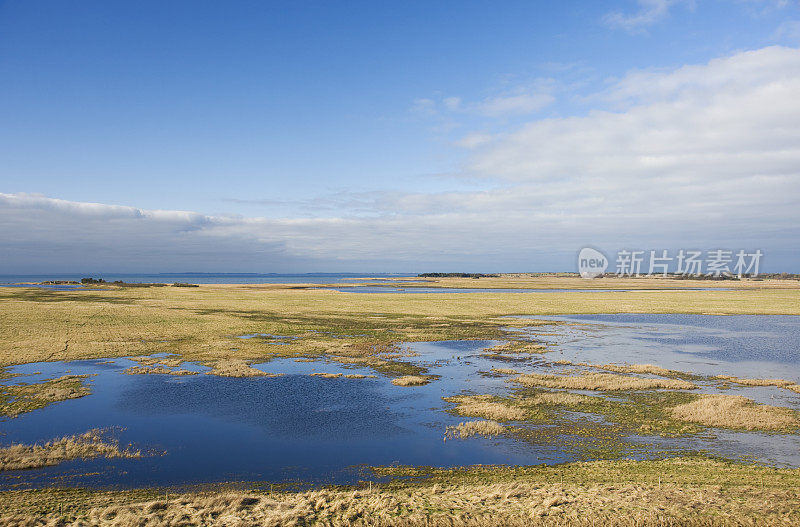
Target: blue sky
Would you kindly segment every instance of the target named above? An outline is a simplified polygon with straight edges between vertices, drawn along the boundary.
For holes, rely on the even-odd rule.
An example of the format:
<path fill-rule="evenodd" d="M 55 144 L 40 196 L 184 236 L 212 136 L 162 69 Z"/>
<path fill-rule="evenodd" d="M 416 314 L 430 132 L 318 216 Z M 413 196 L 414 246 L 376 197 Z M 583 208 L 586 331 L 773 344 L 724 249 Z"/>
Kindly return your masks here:
<path fill-rule="evenodd" d="M 800 3 L 795 1 L 651 0 L 616 2 L 128 2 L 0 1 L 0 205 L 0 241 L 9 249 L 0 272 L 100 271 L 412 271 L 446 268 L 495 271 L 572 270 L 575 252 L 585 244 L 606 248 L 764 248 L 774 270 L 798 270 L 796 201 L 798 197 L 797 118 L 789 96 L 800 77 L 796 50 L 800 43 Z M 744 150 L 756 156 L 742 162 Z M 704 110 L 708 118 L 692 122 Z"/>

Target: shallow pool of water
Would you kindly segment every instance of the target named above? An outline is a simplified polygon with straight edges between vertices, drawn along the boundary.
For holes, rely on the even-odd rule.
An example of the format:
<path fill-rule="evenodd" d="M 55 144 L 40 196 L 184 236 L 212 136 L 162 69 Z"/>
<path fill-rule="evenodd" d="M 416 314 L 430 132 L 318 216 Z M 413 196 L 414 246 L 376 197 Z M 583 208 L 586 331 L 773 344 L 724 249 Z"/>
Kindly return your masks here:
<path fill-rule="evenodd" d="M 395 387 L 384 377 L 359 379 L 310 377 L 315 372 L 373 374 L 371 370 L 346 367 L 332 361 L 298 362 L 292 359 L 281 359 L 257 366 L 262 370 L 286 375 L 272 378 L 228 378 L 202 374 L 190 376 L 151 375 L 124 375 L 121 371 L 134 364 L 131 360 L 36 363 L 11 368 L 14 373 L 26 374 L 25 383 L 66 374 L 93 374 L 91 396 L 66 401 L 2 422 L 2 443 L 39 441 L 100 427 L 122 427 L 116 434 L 122 443 L 132 443 L 140 449 L 161 451 L 165 454 L 137 459 L 71 461 L 54 467 L 0 474 L 0 480 L 5 487 L 21 482 L 33 486 L 64 477 L 77 484 L 134 486 L 183 484 L 238 480 L 353 482 L 360 477 L 358 465 L 408 464 L 450 466 L 478 463 L 524 464 L 562 461 L 567 458 L 554 447 L 534 450 L 508 438 L 443 441 L 446 427 L 468 419 L 447 415 L 442 397 L 473 387 L 481 391 L 503 387 L 502 381 L 477 376 L 479 353 L 490 341 L 423 343 L 412 347 L 420 353 L 419 361 L 431 364 L 431 373 L 443 375 L 441 380 L 422 387 Z M 19 376 L 4 382 L 19 382 Z"/>
<path fill-rule="evenodd" d="M 87 288 L 77 284 L 6 284 L 0 283 L 0 287 L 15 288 L 34 288 L 54 290 L 59 291 L 82 290 L 88 290 Z"/>
<path fill-rule="evenodd" d="M 800 317 L 711 317 L 679 315 L 552 316 L 565 323 L 510 330 L 549 344 L 554 353 L 517 355 L 511 363 L 485 353 L 496 341 L 451 341 L 408 344 L 414 355 L 403 359 L 424 366 L 439 379 L 423 387 L 395 387 L 386 376 L 359 379 L 315 377 L 311 372 L 375 374 L 371 370 L 323 360 L 301 362 L 288 358 L 255 365 L 266 372 L 285 374 L 279 377 L 229 378 L 203 374 L 209 368 L 188 363 L 181 367 L 201 372 L 193 376 L 125 375 L 122 370 L 136 363 L 127 359 L 25 364 L 9 370 L 26 376 L 7 379 L 1 383 L 33 382 L 70 373 L 91 375 L 92 394 L 0 422 L 0 443 L 30 443 L 105 427 L 119 427 L 115 433 L 121 442 L 155 454 L 139 459 L 76 460 L 48 468 L 0 473 L 0 487 L 64 484 L 134 487 L 232 481 L 352 483 L 366 476 L 359 468 L 364 465 L 414 464 L 444 467 L 477 464 L 524 464 L 555 463 L 580 459 L 580 449 L 564 448 L 565 442 L 583 440 L 574 438 L 531 442 L 505 437 L 443 441 L 446 427 L 472 419 L 450 415 L 442 398 L 466 392 L 508 394 L 514 389 L 504 378 L 485 374 L 493 367 L 511 367 L 521 371 L 552 371 L 552 362 L 559 359 L 597 363 L 650 363 L 707 375 L 723 373 L 751 377 L 779 377 L 800 381 L 800 361 L 797 350 Z M 715 431 L 714 435 L 679 439 L 630 437 L 633 458 L 687 450 L 703 450 L 733 458 L 744 456 L 790 466 L 800 466 L 800 440 L 797 436 Z M 763 401 L 800 409 L 800 395 L 776 388 L 733 388 L 726 393 L 739 393 Z"/>
<path fill-rule="evenodd" d="M 651 363 L 668 368 L 682 370 L 704 375 L 726 374 L 742 377 L 783 378 L 800 383 L 800 316 L 733 315 L 729 316 L 674 314 L 614 314 L 610 315 L 574 315 L 562 317 L 539 316 L 530 318 L 570 323 L 528 329 L 521 332 L 537 336 L 567 360 L 580 360 L 595 363 Z"/>

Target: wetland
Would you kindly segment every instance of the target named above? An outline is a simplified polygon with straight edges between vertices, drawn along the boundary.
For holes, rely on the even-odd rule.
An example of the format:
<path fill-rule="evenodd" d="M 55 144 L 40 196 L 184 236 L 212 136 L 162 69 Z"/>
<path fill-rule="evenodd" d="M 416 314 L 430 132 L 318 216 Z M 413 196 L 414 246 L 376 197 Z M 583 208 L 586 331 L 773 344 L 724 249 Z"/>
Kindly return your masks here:
<path fill-rule="evenodd" d="M 709 288 L 685 284 L 616 280 L 588 295 L 570 279 L 510 280 L 484 277 L 471 294 L 349 294 L 330 290 L 290 286 L 213 284 L 192 288 L 122 288 L 104 284 L 81 291 L 10 288 L 0 290 L 3 341 L 0 458 L 10 460 L 0 472 L 0 486 L 8 506 L 29 493 L 72 493 L 73 518 L 98 513 L 92 497 L 107 491 L 122 502 L 136 502 L 163 488 L 182 493 L 217 484 L 239 494 L 278 485 L 285 501 L 321 489 L 380 487 L 374 497 L 423 492 L 437 481 L 450 486 L 453 501 L 469 484 L 489 487 L 514 480 L 519 471 L 529 470 L 548 481 L 554 469 L 578 486 L 599 483 L 598 473 L 586 474 L 585 464 L 611 463 L 618 470 L 644 474 L 636 485 L 651 485 L 650 474 L 674 472 L 676 462 L 693 468 L 699 490 L 720 479 L 739 482 L 744 466 L 778 481 L 794 481 L 800 462 L 800 312 L 800 289 L 766 283 Z M 441 279 L 436 284 L 467 290 L 460 279 Z M 576 511 L 587 504 L 572 496 Z M 777 482 L 772 490 L 783 493 L 788 488 Z"/>

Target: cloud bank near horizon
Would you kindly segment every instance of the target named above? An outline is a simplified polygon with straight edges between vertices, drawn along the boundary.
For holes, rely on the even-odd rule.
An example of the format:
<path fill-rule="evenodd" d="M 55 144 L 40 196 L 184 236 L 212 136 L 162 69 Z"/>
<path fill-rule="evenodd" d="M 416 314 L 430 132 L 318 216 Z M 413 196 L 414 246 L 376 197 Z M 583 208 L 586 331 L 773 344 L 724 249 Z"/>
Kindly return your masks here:
<path fill-rule="evenodd" d="M 34 194 L 0 194 L 0 242 L 4 248 L 0 273 L 80 270 L 161 271 L 413 271 L 445 268 L 494 271 L 573 270 L 576 251 L 587 243 L 611 251 L 621 248 L 760 248 L 766 252 L 765 269 L 797 271 L 800 216 L 795 197 L 800 195 L 800 59 L 799 49 L 773 46 L 666 71 L 633 71 L 588 97 L 593 109 L 584 115 L 533 120 L 496 134 L 473 129 L 458 142 L 468 155 L 449 192 L 349 192 L 317 198 L 336 211 L 327 217 L 274 218 L 210 215 L 194 212 L 142 210 L 134 207 L 66 201 Z M 477 191 L 459 183 L 459 179 L 484 182 L 487 189 Z M 450 101 L 455 111 L 465 103 Z"/>

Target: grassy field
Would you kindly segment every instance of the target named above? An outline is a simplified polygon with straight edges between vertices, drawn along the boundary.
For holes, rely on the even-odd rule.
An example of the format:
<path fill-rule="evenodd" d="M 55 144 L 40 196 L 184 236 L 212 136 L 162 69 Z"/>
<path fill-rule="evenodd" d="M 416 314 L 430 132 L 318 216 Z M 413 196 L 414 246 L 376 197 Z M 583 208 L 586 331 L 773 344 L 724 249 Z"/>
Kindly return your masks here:
<path fill-rule="evenodd" d="M 225 358 L 266 359 L 272 356 L 316 356 L 322 354 L 348 356 L 387 354 L 394 342 L 503 337 L 502 327 L 516 322 L 498 318 L 510 315 L 545 315 L 593 313 L 800 314 L 800 285 L 795 281 L 725 282 L 730 291 L 699 291 L 651 290 L 655 287 L 675 287 L 675 280 L 642 279 L 649 289 L 645 291 L 613 292 L 426 294 L 356 294 L 274 285 L 256 286 L 206 285 L 196 288 L 126 288 L 106 286 L 84 291 L 54 291 L 35 289 L 0 288 L 0 366 L 41 361 L 141 355 L 163 352 L 177 353 L 188 359 L 213 361 Z M 287 346 L 264 346 L 268 338 L 238 339 L 234 337 L 254 333 L 298 337 Z M 516 280 L 527 287 L 562 286 L 556 278 Z M 621 288 L 633 280 L 602 279 L 604 287 Z M 440 280 L 442 286 L 460 285 L 461 279 Z M 565 278 L 569 283 L 592 284 L 596 282 Z M 415 374 L 400 367 L 397 373 Z M 693 282 L 681 281 L 680 286 L 691 286 Z"/>
<path fill-rule="evenodd" d="M 49 521 L 54 525 L 131 525 L 150 526 L 173 525 L 399 525 L 409 526 L 496 525 L 606 525 L 631 526 L 656 525 L 793 525 L 800 521 L 800 510 L 796 505 L 800 496 L 800 473 L 795 470 L 775 469 L 702 458 L 675 458 L 670 460 L 572 463 L 567 465 L 524 467 L 489 466 L 447 470 L 418 467 L 389 467 L 375 470 L 390 479 L 388 483 L 350 488 L 328 488 L 295 492 L 277 491 L 263 487 L 207 489 L 193 492 L 158 489 L 123 491 L 68 489 L 49 489 L 5 492 L 0 503 L 0 518 L 6 526 L 39 525 Z"/>

